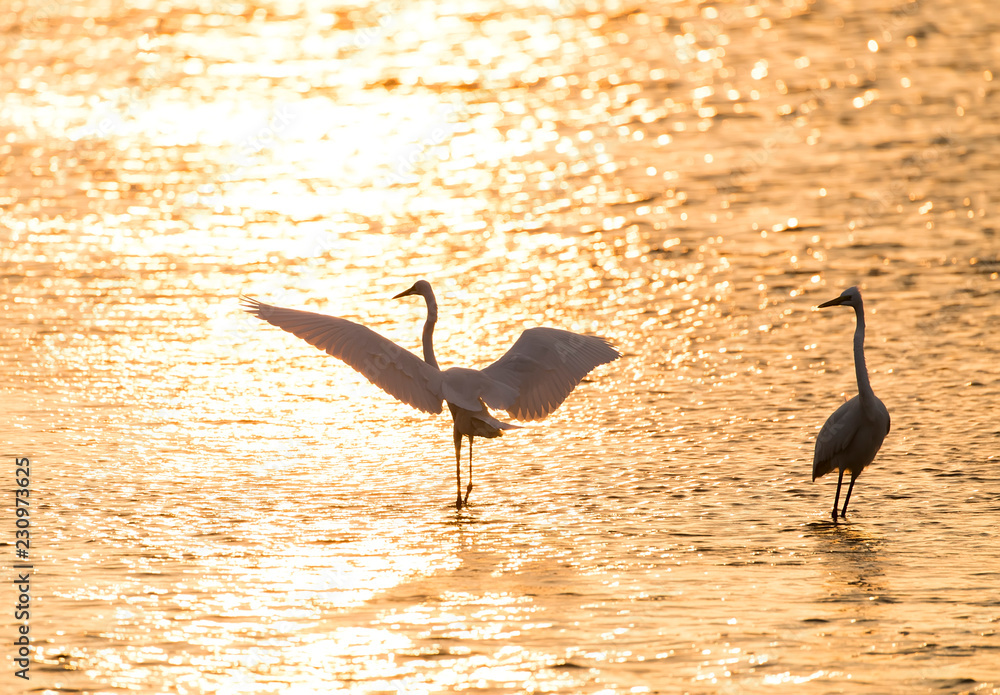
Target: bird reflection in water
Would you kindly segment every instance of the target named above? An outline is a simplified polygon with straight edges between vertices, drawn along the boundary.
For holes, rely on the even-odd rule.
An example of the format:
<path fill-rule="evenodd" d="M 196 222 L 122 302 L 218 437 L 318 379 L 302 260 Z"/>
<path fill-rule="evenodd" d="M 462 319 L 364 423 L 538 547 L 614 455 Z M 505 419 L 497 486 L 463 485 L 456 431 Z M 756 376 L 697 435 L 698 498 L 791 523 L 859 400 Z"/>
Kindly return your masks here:
<path fill-rule="evenodd" d="M 889 588 L 885 580 L 885 570 L 881 556 L 884 543 L 882 538 L 867 530 L 853 526 L 836 525 L 829 522 L 813 522 L 805 526 L 806 532 L 817 540 L 817 555 L 827 567 L 827 588 L 830 595 L 825 601 L 849 604 L 860 610 L 855 611 L 854 620 L 868 620 L 876 617 L 871 613 L 872 605 L 895 602 L 889 594 Z"/>
<path fill-rule="evenodd" d="M 422 333 L 423 360 L 364 326 L 338 317 L 268 305 L 250 297 L 242 297 L 243 308 L 249 313 L 298 337 L 348 364 L 374 384 L 404 403 L 428 413 L 439 414 L 445 401 L 452 413 L 456 456 L 457 510 L 467 505 L 472 488 L 472 443 L 474 437 L 493 438 L 519 426 L 497 420 L 490 412 L 490 408 L 502 410 L 519 420 L 539 420 L 554 411 L 588 373 L 598 366 L 616 360 L 621 354 L 602 338 L 545 327 L 527 329 L 501 358 L 482 370 L 456 367 L 441 370 L 434 355 L 433 332 L 437 317 L 437 301 L 427 280 L 419 280 L 394 298 L 419 295 L 425 299 L 428 314 Z M 469 438 L 469 477 L 464 497 L 461 482 L 461 444 L 463 435 Z"/>

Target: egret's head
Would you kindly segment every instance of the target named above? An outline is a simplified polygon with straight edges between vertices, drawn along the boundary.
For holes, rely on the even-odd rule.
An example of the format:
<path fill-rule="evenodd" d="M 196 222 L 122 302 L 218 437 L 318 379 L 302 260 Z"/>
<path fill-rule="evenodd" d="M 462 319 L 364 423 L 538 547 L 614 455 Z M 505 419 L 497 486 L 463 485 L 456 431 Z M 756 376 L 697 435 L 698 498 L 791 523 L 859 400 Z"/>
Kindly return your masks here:
<path fill-rule="evenodd" d="M 414 295 L 420 295 L 426 298 L 433 295 L 430 284 L 425 280 L 421 279 L 416 282 L 408 289 L 394 296 L 393 299 Z"/>
<path fill-rule="evenodd" d="M 856 308 L 860 307 L 862 303 L 861 294 L 857 286 L 846 289 L 839 297 L 819 305 L 820 308 L 835 306 L 850 306 Z"/>

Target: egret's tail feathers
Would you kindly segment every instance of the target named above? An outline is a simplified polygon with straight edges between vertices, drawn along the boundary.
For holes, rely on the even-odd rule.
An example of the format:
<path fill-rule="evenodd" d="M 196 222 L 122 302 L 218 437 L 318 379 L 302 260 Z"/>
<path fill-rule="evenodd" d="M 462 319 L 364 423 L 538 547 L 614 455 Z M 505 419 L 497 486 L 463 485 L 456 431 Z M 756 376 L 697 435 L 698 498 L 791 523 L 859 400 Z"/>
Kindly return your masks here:
<path fill-rule="evenodd" d="M 484 418 L 484 421 L 493 427 L 500 430 L 521 429 L 523 426 L 497 420 L 491 416 L 488 416 L 488 419 Z"/>
<path fill-rule="evenodd" d="M 504 430 L 515 429 L 519 429 L 520 426 L 500 421 L 488 414 L 478 414 L 470 418 L 475 432 L 475 436 L 487 438 L 492 438 L 502 436 Z"/>

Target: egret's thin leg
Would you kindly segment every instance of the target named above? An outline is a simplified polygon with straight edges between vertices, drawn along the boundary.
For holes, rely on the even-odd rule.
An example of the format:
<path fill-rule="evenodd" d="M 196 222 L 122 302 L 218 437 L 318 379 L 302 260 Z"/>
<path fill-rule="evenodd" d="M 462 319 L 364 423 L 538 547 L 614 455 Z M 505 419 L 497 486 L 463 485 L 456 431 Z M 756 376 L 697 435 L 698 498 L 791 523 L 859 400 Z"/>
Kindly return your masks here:
<path fill-rule="evenodd" d="M 844 469 L 840 469 L 837 488 L 832 513 L 833 522 L 837 524 L 837 517 L 839 498 L 841 490 L 841 486 L 844 473 Z M 846 509 L 846 503 L 845 506 Z"/>
<path fill-rule="evenodd" d="M 468 505 L 469 496 L 473 487 L 472 480 L 472 461 L 473 453 L 472 455 L 473 436 L 469 435 L 469 440 L 470 444 L 469 469 L 468 483 L 467 485 L 464 503 Z"/>
<path fill-rule="evenodd" d="M 846 519 L 846 512 L 851 494 L 855 481 L 858 476 L 860 472 L 852 472 L 849 488 L 846 496 L 844 505 L 841 513 L 841 517 Z M 836 508 L 834 511 L 836 512 Z"/>
<path fill-rule="evenodd" d="M 454 439 L 456 454 L 456 466 L 457 488 L 457 493 L 456 508 L 461 511 L 463 504 L 461 482 L 461 460 L 460 453 L 461 449 L 462 435 L 456 426 L 454 429 Z"/>

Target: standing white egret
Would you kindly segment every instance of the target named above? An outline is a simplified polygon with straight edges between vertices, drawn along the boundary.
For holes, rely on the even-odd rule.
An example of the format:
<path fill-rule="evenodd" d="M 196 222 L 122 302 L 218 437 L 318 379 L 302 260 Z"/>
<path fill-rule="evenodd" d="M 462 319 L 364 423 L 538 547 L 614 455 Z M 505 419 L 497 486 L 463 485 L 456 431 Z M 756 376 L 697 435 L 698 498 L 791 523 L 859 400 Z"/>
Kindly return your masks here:
<path fill-rule="evenodd" d="M 854 359 L 859 393 L 839 407 L 827 420 L 816 439 L 812 476 L 813 481 L 834 469 L 839 469 L 838 485 L 832 512 L 833 522 L 837 523 L 837 509 L 844 472 L 849 469 L 851 477 L 841 516 L 846 518 L 846 511 L 856 478 L 874 459 L 890 429 L 890 418 L 887 408 L 874 394 L 866 368 L 863 348 L 865 325 L 862 297 L 857 287 L 851 287 L 843 292 L 839 297 L 819 305 L 819 309 L 834 306 L 851 306 L 855 309 L 857 323 L 854 339 Z"/>
<path fill-rule="evenodd" d="M 494 438 L 517 426 L 499 421 L 491 415 L 488 408 L 503 410 L 519 420 L 538 420 L 553 412 L 592 369 L 619 358 L 620 354 L 604 339 L 546 327 L 527 329 L 501 358 L 482 370 L 455 367 L 444 370 L 439 369 L 433 350 L 433 331 L 437 316 L 437 303 L 430 285 L 426 280 L 420 280 L 393 299 L 418 294 L 425 299 L 428 313 L 422 333 L 423 360 L 368 328 L 345 319 L 316 313 L 271 306 L 249 297 L 241 297 L 244 310 L 302 339 L 346 363 L 384 391 L 410 406 L 429 413 L 441 413 L 443 400 L 453 415 L 457 486 L 456 508 L 460 510 L 467 501 L 472 489 L 472 437 Z M 461 481 L 461 446 L 463 434 L 470 439 L 469 478 L 463 501 Z"/>

